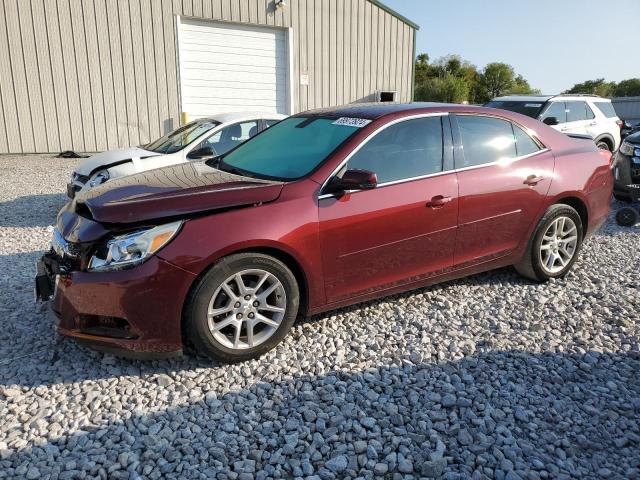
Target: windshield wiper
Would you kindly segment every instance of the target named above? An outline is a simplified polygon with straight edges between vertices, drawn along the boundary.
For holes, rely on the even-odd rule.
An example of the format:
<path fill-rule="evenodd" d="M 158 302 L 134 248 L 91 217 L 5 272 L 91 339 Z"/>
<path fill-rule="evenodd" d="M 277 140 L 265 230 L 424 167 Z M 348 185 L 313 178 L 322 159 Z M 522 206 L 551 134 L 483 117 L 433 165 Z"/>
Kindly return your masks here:
<path fill-rule="evenodd" d="M 217 169 L 225 172 L 235 174 L 241 176 L 253 178 L 259 178 L 252 175 L 248 172 L 244 170 L 227 164 L 223 161 L 222 156 L 214 158 L 215 162 L 212 166 Z"/>

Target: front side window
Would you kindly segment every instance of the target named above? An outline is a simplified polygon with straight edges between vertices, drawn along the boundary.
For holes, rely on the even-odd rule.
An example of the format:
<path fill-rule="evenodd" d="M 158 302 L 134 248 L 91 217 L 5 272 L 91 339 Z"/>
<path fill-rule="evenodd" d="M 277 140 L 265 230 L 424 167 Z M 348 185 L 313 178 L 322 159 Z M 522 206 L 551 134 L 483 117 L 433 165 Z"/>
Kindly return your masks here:
<path fill-rule="evenodd" d="M 511 123 L 505 120 L 489 117 L 466 115 L 458 115 L 457 119 L 463 148 L 464 159 L 462 165 L 456 165 L 457 168 L 471 167 L 494 162 L 504 159 L 517 157 L 515 138 Z"/>
<path fill-rule="evenodd" d="M 219 125 L 219 122 L 208 120 L 196 120 L 185 125 L 164 136 L 159 139 L 143 147 L 147 150 L 164 154 L 174 153 L 184 148 L 189 145 L 202 135 Z"/>
<path fill-rule="evenodd" d="M 566 123 L 567 120 L 566 115 L 566 108 L 564 102 L 553 102 L 546 111 L 545 111 L 541 120 L 544 121 L 545 119 L 555 117 L 557 120 L 558 124 Z"/>
<path fill-rule="evenodd" d="M 211 148 L 214 155 L 222 155 L 254 136 L 258 130 L 258 121 L 249 121 L 226 126 L 202 142 L 198 148 Z"/>
<path fill-rule="evenodd" d="M 587 119 L 586 112 L 586 103 L 578 101 L 573 101 L 569 102 L 566 102 L 567 122 L 583 121 Z"/>
<path fill-rule="evenodd" d="M 317 167 L 340 145 L 359 130 L 359 126 L 331 118 L 311 117 L 291 117 L 272 126 L 250 141 L 246 142 L 224 156 L 218 164 L 218 168 L 256 177 L 283 180 L 293 180 L 307 175 Z"/>
<path fill-rule="evenodd" d="M 347 169 L 360 169 L 375 172 L 380 184 L 437 173 L 443 171 L 443 141 L 441 116 L 407 120 L 392 125 L 382 130 L 364 144 L 347 162 Z"/>

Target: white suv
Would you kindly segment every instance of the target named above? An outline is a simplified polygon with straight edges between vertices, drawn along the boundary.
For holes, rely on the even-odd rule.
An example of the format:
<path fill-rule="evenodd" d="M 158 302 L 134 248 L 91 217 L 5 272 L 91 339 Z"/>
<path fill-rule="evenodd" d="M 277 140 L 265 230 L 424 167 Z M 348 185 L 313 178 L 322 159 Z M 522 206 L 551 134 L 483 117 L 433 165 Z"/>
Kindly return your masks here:
<path fill-rule="evenodd" d="M 610 100 L 594 95 L 580 95 L 566 94 L 552 96 L 530 95 L 498 97 L 489 102 L 485 106 L 517 112 L 537 119 L 563 133 L 588 135 L 593 138 L 598 148 L 615 151 L 620 147 L 622 122 L 617 116 Z"/>

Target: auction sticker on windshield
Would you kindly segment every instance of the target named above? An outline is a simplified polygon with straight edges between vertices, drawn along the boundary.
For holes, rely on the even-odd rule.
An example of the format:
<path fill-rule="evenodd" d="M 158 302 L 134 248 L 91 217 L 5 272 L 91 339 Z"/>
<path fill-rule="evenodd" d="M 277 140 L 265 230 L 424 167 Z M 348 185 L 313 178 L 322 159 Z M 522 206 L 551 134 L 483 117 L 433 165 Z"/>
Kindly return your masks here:
<path fill-rule="evenodd" d="M 351 126 L 352 127 L 361 128 L 371 123 L 371 120 L 358 118 L 346 117 L 341 117 L 336 120 L 332 123 L 335 125 Z"/>

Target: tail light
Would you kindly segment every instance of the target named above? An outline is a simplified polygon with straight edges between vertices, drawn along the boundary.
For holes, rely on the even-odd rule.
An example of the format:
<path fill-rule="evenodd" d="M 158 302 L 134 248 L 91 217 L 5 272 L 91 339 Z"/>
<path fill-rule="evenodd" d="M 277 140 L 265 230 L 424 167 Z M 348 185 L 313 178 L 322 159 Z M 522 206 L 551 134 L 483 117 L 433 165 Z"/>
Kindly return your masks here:
<path fill-rule="evenodd" d="M 615 121 L 621 130 L 623 129 L 625 125 L 624 121 L 623 121 L 619 119 Z"/>
<path fill-rule="evenodd" d="M 611 167 L 613 167 L 613 163 L 614 158 L 612 153 L 607 150 L 599 149 L 598 152 L 606 161 L 609 165 Z"/>

